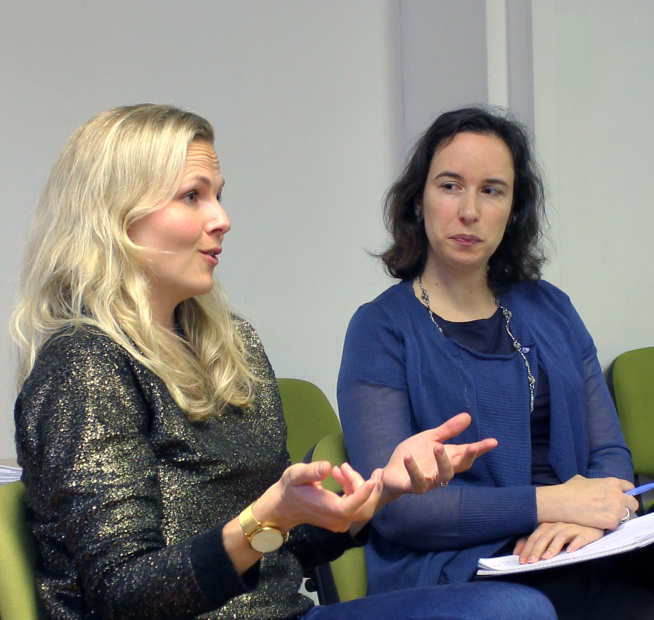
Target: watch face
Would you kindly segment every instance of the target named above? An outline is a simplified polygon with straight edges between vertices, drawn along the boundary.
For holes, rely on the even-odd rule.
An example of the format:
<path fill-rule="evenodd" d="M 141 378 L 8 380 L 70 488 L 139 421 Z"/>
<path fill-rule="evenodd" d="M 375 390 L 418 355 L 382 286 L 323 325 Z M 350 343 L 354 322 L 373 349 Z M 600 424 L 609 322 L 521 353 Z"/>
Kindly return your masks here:
<path fill-rule="evenodd" d="M 274 528 L 264 527 L 252 536 L 250 543 L 253 549 L 261 553 L 265 553 L 277 550 L 284 543 L 284 538 L 281 532 Z"/>

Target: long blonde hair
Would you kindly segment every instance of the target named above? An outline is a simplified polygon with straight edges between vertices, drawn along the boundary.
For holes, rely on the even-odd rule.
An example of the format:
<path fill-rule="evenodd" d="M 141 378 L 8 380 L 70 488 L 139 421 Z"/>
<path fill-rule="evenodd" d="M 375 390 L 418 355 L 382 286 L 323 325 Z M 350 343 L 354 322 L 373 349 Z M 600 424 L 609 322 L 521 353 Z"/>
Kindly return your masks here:
<path fill-rule="evenodd" d="M 179 186 L 189 144 L 195 140 L 214 142 L 213 128 L 208 121 L 192 113 L 164 105 L 144 104 L 111 109 L 93 118 L 74 133 L 56 160 L 42 195 L 27 250 L 19 301 L 11 322 L 12 335 L 19 348 L 18 389 L 30 373 L 43 342 L 63 328 L 87 325 L 99 328 L 163 380 L 176 402 L 192 421 L 220 414 L 227 405 L 244 406 L 252 402 L 254 377 L 249 369 L 243 344 L 218 282 L 210 293 L 186 300 L 175 309 L 181 335 L 154 324 L 149 299 L 149 283 L 136 258 L 139 249 L 126 234 L 132 222 L 170 202 Z"/>

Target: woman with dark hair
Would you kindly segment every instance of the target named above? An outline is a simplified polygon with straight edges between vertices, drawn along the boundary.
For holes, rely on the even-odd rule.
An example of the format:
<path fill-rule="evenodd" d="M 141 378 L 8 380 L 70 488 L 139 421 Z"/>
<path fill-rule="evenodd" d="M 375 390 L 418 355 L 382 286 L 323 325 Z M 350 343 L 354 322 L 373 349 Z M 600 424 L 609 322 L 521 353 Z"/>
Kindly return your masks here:
<path fill-rule="evenodd" d="M 540 279 L 543 256 L 539 246 L 543 216 L 543 190 L 525 131 L 518 123 L 495 111 L 474 107 L 441 114 L 418 142 L 404 172 L 386 196 L 386 222 L 394 240 L 382 258 L 390 275 L 402 280 L 356 311 L 347 332 L 338 384 L 339 407 L 349 455 L 358 471 L 368 472 L 387 458 L 396 442 L 463 410 L 470 412 L 473 424 L 456 440 L 469 441 L 488 435 L 498 438 L 499 447 L 456 479 L 437 497 L 405 497 L 376 515 L 367 552 L 369 593 L 425 584 L 474 580 L 478 558 L 514 552 L 524 564 L 573 550 L 599 538 L 635 512 L 638 502 L 624 492 L 632 487 L 632 464 L 591 338 L 566 294 Z M 548 570 L 523 579 L 548 593 L 562 617 L 584 618 L 578 608 L 580 580 Z M 652 613 L 651 585 L 638 585 L 630 571 L 609 585 L 636 597 L 645 595 L 647 613 Z M 604 612 L 614 604 L 631 604 L 608 587 L 595 600 Z M 575 567 L 575 575 L 589 574 Z M 586 583 L 598 583 L 596 575 Z"/>

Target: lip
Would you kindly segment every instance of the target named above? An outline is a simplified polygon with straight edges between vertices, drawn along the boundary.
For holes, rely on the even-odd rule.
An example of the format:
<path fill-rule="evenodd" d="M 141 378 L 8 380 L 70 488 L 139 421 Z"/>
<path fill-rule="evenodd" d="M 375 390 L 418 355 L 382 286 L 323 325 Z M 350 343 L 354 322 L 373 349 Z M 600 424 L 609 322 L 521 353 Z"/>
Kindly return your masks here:
<path fill-rule="evenodd" d="M 480 238 L 474 235 L 462 234 L 456 234 L 458 235 L 453 235 L 449 238 L 461 245 L 471 246 L 481 242 Z"/>
<path fill-rule="evenodd" d="M 219 246 L 214 248 L 210 248 L 205 250 L 200 250 L 200 252 L 213 266 L 217 265 L 219 261 L 218 259 L 218 255 L 221 254 L 222 250 Z"/>

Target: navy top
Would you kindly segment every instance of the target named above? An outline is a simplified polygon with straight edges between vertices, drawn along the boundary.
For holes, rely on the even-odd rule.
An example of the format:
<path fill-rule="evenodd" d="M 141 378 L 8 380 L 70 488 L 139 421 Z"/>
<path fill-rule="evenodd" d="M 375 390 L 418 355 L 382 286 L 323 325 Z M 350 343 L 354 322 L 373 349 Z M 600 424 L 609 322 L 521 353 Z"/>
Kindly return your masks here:
<path fill-rule="evenodd" d="M 505 329 L 505 319 L 499 306 L 494 314 L 489 318 L 463 322 L 454 322 L 446 320 L 432 312 L 434 318 L 443 331 L 445 336 L 454 340 L 468 348 L 482 353 L 508 355 L 512 353 L 514 349 L 513 345 Z"/>
<path fill-rule="evenodd" d="M 507 355 L 514 351 L 513 342 L 506 331 L 503 313 L 499 307 L 490 318 L 461 322 L 450 322 L 432 312 L 444 335 L 477 352 Z M 534 402 L 534 410 L 531 417 L 532 484 L 537 486 L 542 485 L 557 484 L 561 482 L 554 472 L 547 459 L 549 448 L 549 383 L 546 371 L 539 365 L 538 372 L 539 379 L 535 387 Z M 525 381 L 527 376 L 525 368 Z"/>
<path fill-rule="evenodd" d="M 391 287 L 354 314 L 346 336 L 338 386 L 340 415 L 351 463 L 365 476 L 386 462 L 398 442 L 416 432 L 437 426 L 459 411 L 470 412 L 472 424 L 454 442 L 472 442 L 487 437 L 496 437 L 499 446 L 476 461 L 468 471 L 456 476 L 447 487 L 422 496 L 404 496 L 376 514 L 367 553 L 368 580 L 370 593 L 419 585 L 465 581 L 474 577 L 478 558 L 491 556 L 512 538 L 532 532 L 537 524 L 536 492 L 532 476 L 532 454 L 530 398 L 524 362 L 518 352 L 502 353 L 479 352 L 439 333 L 407 280 Z M 538 385 L 546 386 L 540 368 L 547 375 L 550 418 L 546 462 L 558 480 L 564 481 L 577 474 L 592 477 L 616 476 L 631 481 L 632 465 L 601 370 L 593 341 L 566 295 L 548 282 L 519 282 L 499 298 L 500 303 L 512 311 L 511 330 L 522 346 Z"/>

